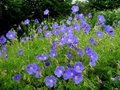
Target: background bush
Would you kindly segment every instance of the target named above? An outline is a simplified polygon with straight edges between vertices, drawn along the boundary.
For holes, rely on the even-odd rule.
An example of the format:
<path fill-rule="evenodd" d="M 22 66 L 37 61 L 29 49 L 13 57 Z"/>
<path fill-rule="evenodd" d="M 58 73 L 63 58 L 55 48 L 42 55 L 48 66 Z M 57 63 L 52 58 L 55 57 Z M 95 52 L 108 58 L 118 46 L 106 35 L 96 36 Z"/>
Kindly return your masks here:
<path fill-rule="evenodd" d="M 64 16 L 69 14 L 70 13 L 70 9 L 72 0 L 5 0 L 1 3 L 3 3 L 2 6 L 3 11 L 2 16 L 2 20 L 1 18 L 2 26 L 1 24 L 2 29 L 0 30 L 4 31 L 1 33 L 6 33 L 6 29 L 8 31 L 10 27 L 11 26 L 16 23 L 16 24 L 23 20 L 27 18 L 31 19 L 40 18 L 40 21 L 42 21 L 44 17 L 43 15 L 43 11 L 46 9 L 49 9 L 50 11 L 50 17 L 54 17 L 54 18 L 58 16 Z"/>

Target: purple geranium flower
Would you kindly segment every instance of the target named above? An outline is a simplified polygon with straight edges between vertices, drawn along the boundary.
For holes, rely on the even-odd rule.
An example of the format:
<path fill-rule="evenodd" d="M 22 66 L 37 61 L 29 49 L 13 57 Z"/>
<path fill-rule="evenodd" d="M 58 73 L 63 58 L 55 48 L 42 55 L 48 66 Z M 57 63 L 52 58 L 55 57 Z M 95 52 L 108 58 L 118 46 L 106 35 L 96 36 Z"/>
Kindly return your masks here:
<path fill-rule="evenodd" d="M 81 73 L 78 73 L 74 75 L 73 79 L 75 84 L 79 84 L 83 79 L 83 78 Z"/>
<path fill-rule="evenodd" d="M 98 30 L 96 33 L 96 34 L 98 38 L 102 38 L 104 34 L 103 33 L 102 31 Z"/>
<path fill-rule="evenodd" d="M 58 77 L 64 76 L 63 75 L 63 74 L 65 70 L 63 66 L 57 66 L 54 72 L 54 74 Z"/>
<path fill-rule="evenodd" d="M 55 29 L 58 27 L 58 23 L 56 22 L 55 21 L 52 25 L 52 28 Z"/>
<path fill-rule="evenodd" d="M 49 15 L 49 10 L 47 8 L 44 12 L 44 15 Z"/>
<path fill-rule="evenodd" d="M 96 52 L 90 52 L 88 56 L 89 56 L 89 58 L 93 61 L 97 61 L 98 60 L 98 56 Z"/>
<path fill-rule="evenodd" d="M 92 52 L 93 52 L 92 48 L 88 46 L 87 46 L 84 51 L 86 55 L 88 55 Z"/>
<path fill-rule="evenodd" d="M 83 66 L 82 62 L 75 62 L 74 66 L 74 70 L 78 73 L 80 73 L 84 70 L 84 66 Z"/>
<path fill-rule="evenodd" d="M 79 11 L 79 7 L 74 5 L 74 7 L 73 5 L 71 9 L 73 13 L 75 13 Z"/>
<path fill-rule="evenodd" d="M 30 74 L 35 74 L 38 68 L 39 67 L 35 64 L 28 64 L 26 68 L 27 73 Z"/>
<path fill-rule="evenodd" d="M 72 54 L 69 52 L 66 53 L 66 54 L 69 60 L 72 60 Z"/>
<path fill-rule="evenodd" d="M 117 76 L 111 79 L 114 81 L 117 80 L 120 80 L 120 76 Z"/>
<path fill-rule="evenodd" d="M 47 37 L 51 37 L 52 35 L 51 31 L 46 31 L 45 33 L 44 31 L 44 36 Z"/>
<path fill-rule="evenodd" d="M 51 31 L 53 32 L 52 33 L 55 35 L 56 35 L 60 34 L 60 30 L 56 29 Z"/>
<path fill-rule="evenodd" d="M 46 54 L 38 54 L 40 55 L 36 56 L 36 60 L 43 60 L 43 61 L 48 59 L 48 55 Z"/>
<path fill-rule="evenodd" d="M 90 30 L 91 29 L 89 24 L 85 23 L 84 30 L 85 33 L 88 34 Z"/>
<path fill-rule="evenodd" d="M 11 40 L 14 40 L 16 35 L 17 34 L 13 31 L 8 31 L 6 35 L 7 38 Z"/>
<path fill-rule="evenodd" d="M 22 80 L 21 79 L 21 78 L 20 74 L 15 74 L 13 78 L 13 80 L 18 81 Z"/>
<path fill-rule="evenodd" d="M 81 57 L 84 55 L 82 50 L 78 48 L 77 51 L 78 56 L 82 56 Z"/>
<path fill-rule="evenodd" d="M 50 54 L 48 55 L 52 58 L 53 58 L 57 56 L 57 52 L 55 50 L 51 50 Z"/>
<path fill-rule="evenodd" d="M 45 24 L 43 27 L 43 30 L 47 30 L 48 28 L 47 24 L 46 26 Z"/>
<path fill-rule="evenodd" d="M 92 18 L 92 13 L 88 13 L 88 17 L 91 18 Z"/>
<path fill-rule="evenodd" d="M 2 51 L 0 49 L 0 57 L 2 55 Z"/>
<path fill-rule="evenodd" d="M 46 61 L 45 64 L 45 66 L 50 66 L 51 62 L 50 64 L 50 61 Z"/>
<path fill-rule="evenodd" d="M 106 21 L 103 15 L 98 15 L 98 21 L 103 24 L 106 22 Z"/>
<path fill-rule="evenodd" d="M 39 25 L 38 27 L 37 25 L 36 29 L 38 33 L 42 33 L 42 30 Z"/>
<path fill-rule="evenodd" d="M 39 23 L 39 20 L 37 19 L 34 20 L 35 23 Z"/>
<path fill-rule="evenodd" d="M 35 75 L 36 78 L 39 78 L 41 74 L 40 68 L 37 64 L 37 69 L 34 75 Z"/>
<path fill-rule="evenodd" d="M 113 28 L 109 25 L 104 25 L 104 28 L 107 33 L 111 36 L 114 36 L 114 32 Z"/>
<path fill-rule="evenodd" d="M 70 15 L 68 18 L 69 21 L 72 21 L 72 17 Z"/>
<path fill-rule="evenodd" d="M 70 25 L 71 23 L 71 21 L 69 20 L 67 20 L 67 24 Z"/>
<path fill-rule="evenodd" d="M 63 76 L 64 80 L 67 80 L 73 77 L 74 74 L 72 70 L 70 68 L 66 70 L 65 69 Z"/>
<path fill-rule="evenodd" d="M 95 45 L 95 40 L 93 38 L 89 38 L 89 40 L 90 44 Z"/>
<path fill-rule="evenodd" d="M 55 77 L 52 75 L 51 76 L 47 76 L 45 79 L 46 86 L 53 87 L 56 83 L 57 82 Z"/>
<path fill-rule="evenodd" d="M 23 55 L 23 50 L 21 49 L 19 50 L 18 51 L 18 55 Z"/>
<path fill-rule="evenodd" d="M 76 31 L 80 31 L 81 28 L 79 24 L 75 23 L 74 24 L 74 28 Z"/>
<path fill-rule="evenodd" d="M 6 38 L 3 36 L 1 36 L 0 39 L 0 43 L 3 44 L 6 42 Z"/>
<path fill-rule="evenodd" d="M 30 21 L 31 20 L 28 19 L 24 20 L 23 24 L 24 22 L 24 25 L 26 25 L 30 23 Z"/>

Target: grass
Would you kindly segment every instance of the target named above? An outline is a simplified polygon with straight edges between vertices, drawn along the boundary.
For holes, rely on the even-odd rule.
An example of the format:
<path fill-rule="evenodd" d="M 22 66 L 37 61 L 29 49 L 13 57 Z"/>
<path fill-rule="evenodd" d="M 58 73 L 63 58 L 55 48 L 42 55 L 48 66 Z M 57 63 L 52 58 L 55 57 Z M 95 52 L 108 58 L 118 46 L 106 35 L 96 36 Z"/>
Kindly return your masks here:
<path fill-rule="evenodd" d="M 40 39 L 38 34 L 34 34 L 37 36 L 33 40 L 24 42 L 25 43 L 20 43 L 17 39 L 7 44 L 8 50 L 8 58 L 5 58 L 1 57 L 0 60 L 0 89 L 3 90 L 119 90 L 120 88 L 120 81 L 114 81 L 110 78 L 115 77 L 120 75 L 120 56 L 119 58 L 120 52 L 119 48 L 120 44 L 119 38 L 120 36 L 119 27 L 114 28 L 115 33 L 114 37 L 110 37 L 107 33 L 104 32 L 104 34 L 103 38 L 99 39 L 96 35 L 96 31 L 103 28 L 101 28 L 96 26 L 94 26 L 91 30 L 89 34 L 85 34 L 82 29 L 78 32 L 74 32 L 74 34 L 78 36 L 79 40 L 79 43 L 77 47 L 81 48 L 83 51 L 87 45 L 88 46 L 92 47 L 95 52 L 97 52 L 99 59 L 96 66 L 92 67 L 89 63 L 89 58 L 85 55 L 82 57 L 77 56 L 75 50 L 70 49 L 65 45 L 62 47 L 58 47 L 57 49 L 58 55 L 57 57 L 53 59 L 49 58 L 50 63 L 51 61 L 51 66 L 48 67 L 44 66 L 44 61 L 38 61 L 36 60 L 36 56 L 43 53 L 45 54 L 49 54 L 51 45 L 52 45 L 52 40 L 56 40 L 61 36 L 53 36 L 50 38 L 44 38 Z M 44 80 L 46 76 L 54 75 L 54 71 L 57 65 L 58 66 L 62 66 L 66 67 L 69 62 L 72 66 L 76 61 L 81 61 L 85 67 L 85 71 L 84 69 L 83 74 L 84 79 L 83 80 L 80 84 L 76 85 L 74 84 L 73 80 L 69 79 L 71 80 L 66 81 L 61 78 L 56 78 L 57 80 L 57 84 L 52 88 L 47 87 L 45 84 L 45 80 Z M 41 74 L 40 78 L 36 79 L 33 75 L 29 75 L 26 71 L 26 68 L 27 64 L 33 64 L 31 63 L 35 63 L 39 65 L 41 70 Z M 21 76 L 21 80 L 17 82 L 13 80 L 12 81 L 12 77 L 18 72 Z M 66 55 L 67 50 L 72 52 L 73 60 L 69 61 Z M 92 45 L 88 42 L 90 37 L 94 38 L 96 42 L 96 45 Z M 23 49 L 25 53 L 21 56 L 17 53 L 19 49 Z M 88 19 L 89 23 L 92 21 Z"/>

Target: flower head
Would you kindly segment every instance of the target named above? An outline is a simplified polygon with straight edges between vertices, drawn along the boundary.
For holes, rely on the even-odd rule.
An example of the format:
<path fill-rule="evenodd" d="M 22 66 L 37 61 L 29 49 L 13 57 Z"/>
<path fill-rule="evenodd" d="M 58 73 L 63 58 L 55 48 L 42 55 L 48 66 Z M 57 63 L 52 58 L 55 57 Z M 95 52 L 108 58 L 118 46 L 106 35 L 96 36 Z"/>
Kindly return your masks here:
<path fill-rule="evenodd" d="M 88 17 L 91 18 L 92 18 L 92 13 L 88 13 Z"/>
<path fill-rule="evenodd" d="M 79 7 L 74 5 L 74 7 L 73 5 L 71 9 L 73 13 L 75 13 L 79 11 Z"/>
<path fill-rule="evenodd" d="M 3 36 L 1 36 L 0 39 L 0 43 L 3 44 L 6 42 L 6 38 Z"/>
<path fill-rule="evenodd" d="M 21 78 L 20 74 L 15 74 L 13 78 L 13 80 L 18 81 L 22 80 L 21 79 Z"/>
<path fill-rule="evenodd" d="M 95 40 L 93 38 L 89 38 L 89 40 L 90 44 L 95 45 Z"/>
<path fill-rule="evenodd" d="M 46 86 L 53 87 L 56 83 L 57 82 L 55 77 L 52 75 L 51 76 L 47 76 L 45 79 Z"/>
<path fill-rule="evenodd" d="M 63 74 L 65 70 L 63 66 L 57 66 L 54 72 L 54 74 L 58 77 L 64 76 L 63 75 Z"/>
<path fill-rule="evenodd" d="M 13 31 L 8 31 L 6 35 L 7 38 L 11 40 L 14 40 L 16 35 L 17 34 Z"/>
<path fill-rule="evenodd" d="M 44 34 L 45 38 L 46 36 L 47 38 L 52 36 L 52 35 L 51 31 L 46 31 Z"/>
<path fill-rule="evenodd" d="M 48 59 L 48 55 L 46 54 L 38 54 L 40 55 L 36 56 L 36 60 L 43 60 L 43 61 Z"/>
<path fill-rule="evenodd" d="M 78 48 L 77 51 L 78 56 L 82 56 L 81 57 L 84 55 L 82 50 Z"/>
<path fill-rule="evenodd" d="M 50 66 L 51 62 L 50 64 L 50 61 L 46 61 L 45 64 L 45 66 Z"/>
<path fill-rule="evenodd" d="M 69 52 L 66 53 L 66 54 L 69 60 L 72 60 L 72 54 Z"/>
<path fill-rule="evenodd" d="M 35 74 L 36 70 L 37 72 L 38 66 L 35 64 L 28 64 L 26 68 L 26 70 L 28 73 L 29 74 Z"/>
<path fill-rule="evenodd" d="M 103 15 L 98 15 L 98 21 L 103 24 L 106 22 L 106 21 Z"/>
<path fill-rule="evenodd" d="M 98 30 L 96 33 L 96 34 L 98 38 L 102 38 L 104 34 L 103 33 L 102 31 Z"/>
<path fill-rule="evenodd" d="M 75 84 L 79 84 L 83 79 L 83 78 L 81 73 L 78 73 L 74 75 L 73 79 Z"/>
<path fill-rule="evenodd" d="M 78 73 L 80 73 L 84 70 L 84 66 L 83 66 L 82 62 L 75 62 L 74 66 L 74 70 Z"/>
<path fill-rule="evenodd" d="M 24 25 L 26 25 L 30 23 L 30 21 L 31 20 L 28 19 L 24 20 L 23 24 L 24 22 Z"/>
<path fill-rule="evenodd" d="M 19 50 L 18 51 L 18 55 L 23 55 L 23 50 L 21 49 Z"/>
<path fill-rule="evenodd" d="M 55 50 L 51 50 L 50 54 L 48 55 L 52 58 L 53 58 L 57 56 L 57 52 Z"/>
<path fill-rule="evenodd" d="M 44 12 L 44 15 L 49 15 L 49 10 L 47 8 Z"/>
<path fill-rule="evenodd" d="M 35 23 L 39 23 L 39 20 L 37 19 L 34 20 Z"/>

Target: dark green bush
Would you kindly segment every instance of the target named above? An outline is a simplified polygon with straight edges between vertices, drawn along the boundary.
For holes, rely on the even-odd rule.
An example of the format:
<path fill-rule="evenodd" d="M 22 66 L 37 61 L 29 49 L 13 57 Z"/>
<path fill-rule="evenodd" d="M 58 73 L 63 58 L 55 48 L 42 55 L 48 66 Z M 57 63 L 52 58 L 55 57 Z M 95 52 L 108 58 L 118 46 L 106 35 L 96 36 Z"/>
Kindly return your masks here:
<path fill-rule="evenodd" d="M 89 6 L 91 9 L 100 10 L 98 11 L 106 10 L 110 9 L 110 10 L 120 7 L 120 0 L 88 0 L 89 4 Z"/>
<path fill-rule="evenodd" d="M 41 22 L 45 16 L 44 17 L 43 12 L 45 9 L 49 9 L 50 11 L 50 17 L 54 17 L 54 18 L 61 15 L 62 16 L 69 15 L 70 11 L 71 11 L 70 9 L 72 0 L 3 0 L 3 6 L 2 21 L 5 21 L 1 23 L 5 24 L 3 25 L 4 27 L 4 29 L 1 30 L 7 30 L 5 29 L 9 30 L 10 29 L 9 26 L 13 26 L 11 25 L 16 24 L 27 18 L 32 19 L 39 18 Z M 8 28 L 5 28 L 6 26 Z"/>

